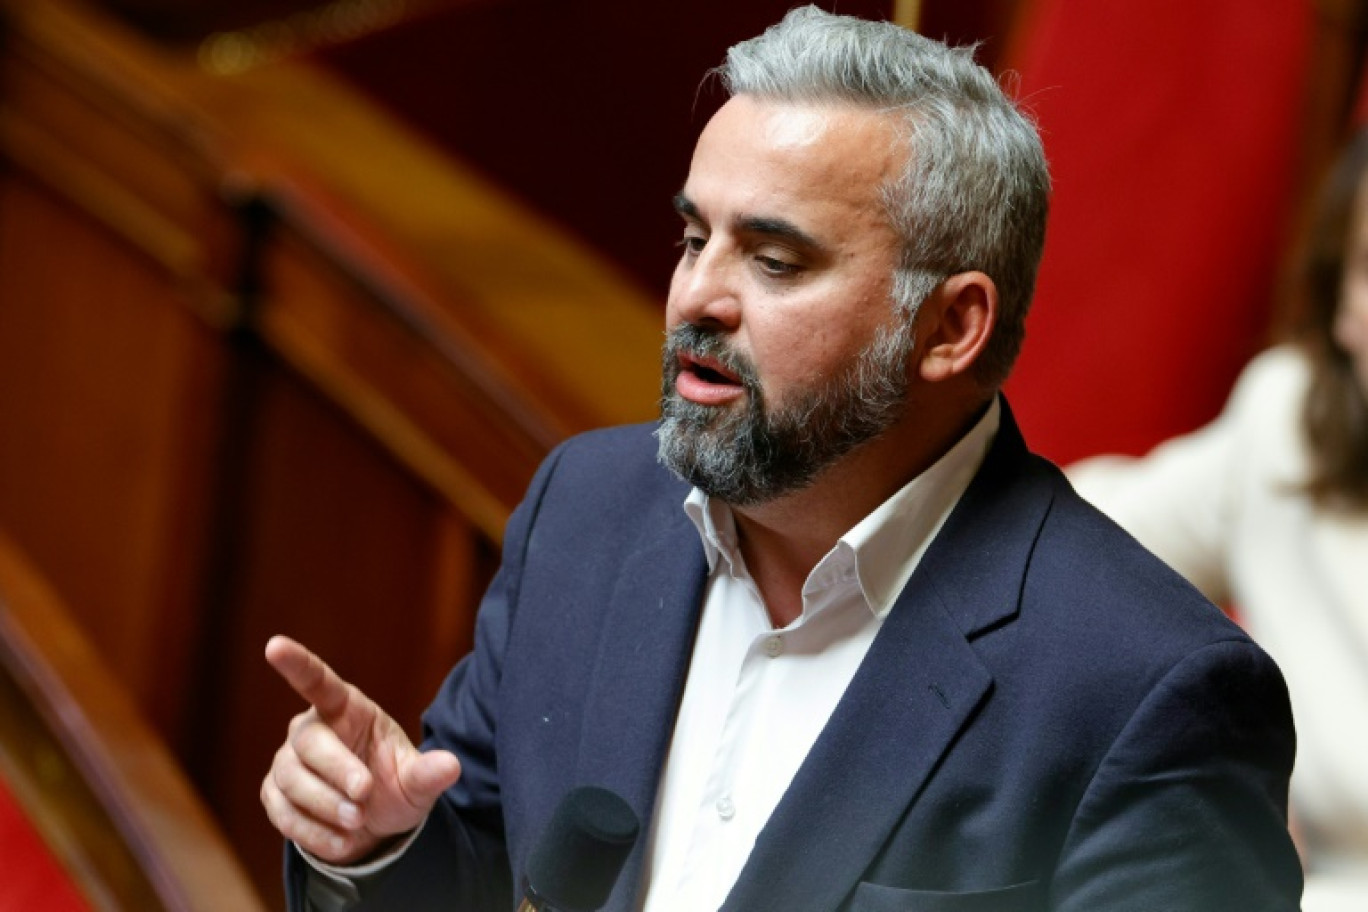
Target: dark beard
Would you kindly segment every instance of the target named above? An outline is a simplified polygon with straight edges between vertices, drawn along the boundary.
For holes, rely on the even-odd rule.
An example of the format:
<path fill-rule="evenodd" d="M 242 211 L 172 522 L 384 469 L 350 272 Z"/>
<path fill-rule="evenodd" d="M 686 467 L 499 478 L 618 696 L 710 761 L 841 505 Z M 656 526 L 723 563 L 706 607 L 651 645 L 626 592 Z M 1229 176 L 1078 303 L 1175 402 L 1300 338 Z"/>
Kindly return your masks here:
<path fill-rule="evenodd" d="M 663 356 L 662 420 L 657 431 L 659 461 L 684 480 L 711 496 L 737 506 L 755 505 L 807 487 L 823 471 L 855 447 L 882 434 L 900 417 L 907 393 L 907 360 L 915 338 L 910 323 L 893 330 L 883 330 L 842 373 L 790 398 L 794 400 L 778 408 L 768 409 L 755 368 L 746 357 L 726 349 L 723 334 L 682 323 L 667 335 Z M 714 358 L 738 377 L 746 393 L 743 402 L 725 406 L 705 406 L 685 400 L 675 389 L 681 351 Z"/>

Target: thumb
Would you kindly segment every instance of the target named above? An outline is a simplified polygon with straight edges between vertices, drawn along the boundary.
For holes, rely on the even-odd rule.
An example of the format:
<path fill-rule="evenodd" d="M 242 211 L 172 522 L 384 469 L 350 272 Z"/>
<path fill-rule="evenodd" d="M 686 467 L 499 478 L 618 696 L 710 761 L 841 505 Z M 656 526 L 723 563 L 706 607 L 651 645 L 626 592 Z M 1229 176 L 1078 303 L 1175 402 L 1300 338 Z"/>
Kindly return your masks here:
<path fill-rule="evenodd" d="M 444 750 L 436 749 L 421 753 L 415 753 L 403 769 L 400 776 L 400 785 L 409 803 L 416 807 L 430 808 L 445 790 L 457 782 L 461 774 L 461 764 L 454 754 Z"/>

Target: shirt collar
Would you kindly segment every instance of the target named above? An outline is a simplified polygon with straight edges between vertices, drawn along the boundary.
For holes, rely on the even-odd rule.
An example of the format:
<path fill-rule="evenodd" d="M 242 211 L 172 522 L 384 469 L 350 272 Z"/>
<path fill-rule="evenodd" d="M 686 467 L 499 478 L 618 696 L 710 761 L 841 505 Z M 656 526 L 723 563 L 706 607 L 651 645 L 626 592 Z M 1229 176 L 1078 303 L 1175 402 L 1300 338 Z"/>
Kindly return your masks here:
<path fill-rule="evenodd" d="M 840 556 L 853 554 L 857 579 L 869 609 L 879 618 L 887 614 L 931 542 L 980 467 L 1000 425 L 1001 408 L 996 396 L 980 420 L 940 459 L 890 497 L 840 538 L 836 546 L 814 569 L 804 590 L 812 586 L 817 575 L 830 574 L 829 564 Z M 711 573 L 717 570 L 720 557 L 725 560 L 732 575 L 739 575 L 741 566 L 733 515 L 728 505 L 694 488 L 685 500 L 684 509 L 698 531 Z"/>
<path fill-rule="evenodd" d="M 697 530 L 703 545 L 710 573 L 716 571 L 719 558 L 724 557 L 734 566 L 736 562 L 736 539 L 734 519 L 728 505 L 724 502 L 710 497 L 695 486 L 684 501 L 684 509 Z"/>

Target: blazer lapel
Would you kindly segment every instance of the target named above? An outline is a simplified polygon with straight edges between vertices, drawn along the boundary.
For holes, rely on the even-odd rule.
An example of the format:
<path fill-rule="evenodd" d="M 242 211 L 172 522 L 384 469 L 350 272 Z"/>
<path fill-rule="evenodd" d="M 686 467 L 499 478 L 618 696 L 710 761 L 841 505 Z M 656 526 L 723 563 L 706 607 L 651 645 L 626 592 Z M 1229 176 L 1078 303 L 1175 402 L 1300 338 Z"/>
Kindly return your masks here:
<path fill-rule="evenodd" d="M 969 644 L 975 632 L 1011 620 L 1018 608 L 1018 596 L 1031 549 L 1050 502 L 1049 486 L 1025 478 L 1043 464 L 1028 455 L 1004 402 L 1002 427 L 985 463 L 897 601 L 850 686 L 760 836 L 721 912 L 836 910 L 859 881 L 950 746 L 991 690 L 992 677 Z"/>
<path fill-rule="evenodd" d="M 976 660 L 939 605 L 921 596 L 900 601 L 823 732 L 761 834 L 722 912 L 760 912 L 764 910 L 835 910 L 859 880 L 954 737 L 988 690 L 992 679 Z"/>
<path fill-rule="evenodd" d="M 605 910 L 628 910 L 634 903 L 659 780 L 690 661 L 708 568 L 698 535 L 681 508 L 661 536 L 646 543 L 624 561 L 610 605 L 587 700 L 575 781 L 607 787 L 622 796 L 640 816 L 641 834 Z"/>

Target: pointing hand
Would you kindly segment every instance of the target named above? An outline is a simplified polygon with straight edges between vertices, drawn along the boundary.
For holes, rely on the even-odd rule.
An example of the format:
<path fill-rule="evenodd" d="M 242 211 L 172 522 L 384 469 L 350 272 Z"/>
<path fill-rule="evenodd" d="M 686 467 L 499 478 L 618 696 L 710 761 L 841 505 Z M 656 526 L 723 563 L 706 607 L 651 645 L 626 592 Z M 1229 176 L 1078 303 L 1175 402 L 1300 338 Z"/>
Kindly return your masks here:
<path fill-rule="evenodd" d="M 443 791 L 460 779 L 460 763 L 454 755 L 442 749 L 421 753 L 389 715 L 302 645 L 281 635 L 270 639 L 264 652 L 269 663 L 311 707 L 292 719 L 287 737 L 262 785 L 261 798 L 271 822 L 287 839 L 321 860 L 339 865 L 360 862 L 395 836 L 407 833 L 422 823 Z"/>

